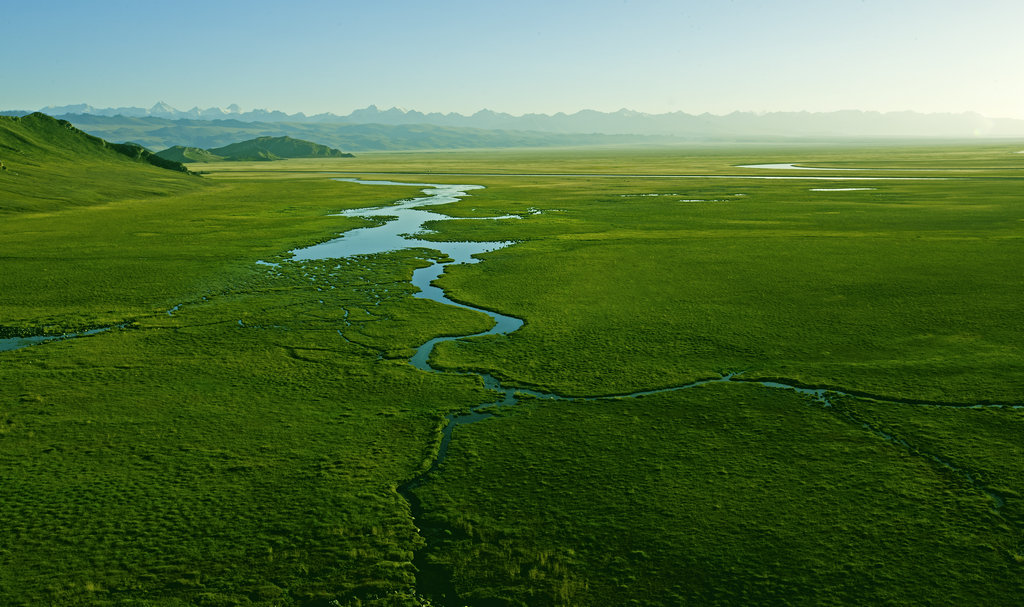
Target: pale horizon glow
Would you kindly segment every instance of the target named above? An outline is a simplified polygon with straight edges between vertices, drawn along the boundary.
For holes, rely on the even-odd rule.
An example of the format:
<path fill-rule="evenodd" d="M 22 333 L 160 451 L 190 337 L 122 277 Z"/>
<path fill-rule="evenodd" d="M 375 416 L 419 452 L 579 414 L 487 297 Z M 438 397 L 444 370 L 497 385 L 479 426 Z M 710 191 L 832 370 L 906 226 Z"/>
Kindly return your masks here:
<path fill-rule="evenodd" d="M 411 2 L 292 1 L 142 3 L 120 0 L 97 3 L 41 0 L 6 7 L 0 27 L 0 51 L 7 61 L 0 89 L 0 109 L 19 110 L 84 103 L 97 107 L 150 107 L 160 100 L 180 110 L 238 105 L 243 108 L 343 115 L 368 106 L 469 115 L 484 109 L 512 114 L 631 110 L 650 114 L 860 110 L 884 112 L 977 113 L 993 118 L 1024 118 L 1024 80 L 1018 76 L 1024 41 L 1017 31 L 1024 20 L 1024 4 L 1016 0 L 903 0 L 897 3 L 878 0 L 741 0 L 712 2 L 620 0 L 503 3 L 472 1 Z"/>

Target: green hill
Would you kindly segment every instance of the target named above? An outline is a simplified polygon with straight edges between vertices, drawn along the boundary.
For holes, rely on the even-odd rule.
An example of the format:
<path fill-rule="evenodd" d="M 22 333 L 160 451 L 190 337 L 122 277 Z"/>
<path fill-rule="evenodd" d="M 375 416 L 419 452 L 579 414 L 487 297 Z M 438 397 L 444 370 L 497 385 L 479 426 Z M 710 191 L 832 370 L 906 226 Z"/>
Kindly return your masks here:
<path fill-rule="evenodd" d="M 272 160 L 290 158 L 346 157 L 354 156 L 336 149 L 308 141 L 284 136 L 274 137 L 266 136 L 207 150 L 212 154 L 232 160 Z"/>
<path fill-rule="evenodd" d="M 196 181 L 182 164 L 158 157 L 147 149 L 134 143 L 113 144 L 75 128 L 71 123 L 40 113 L 34 113 L 23 117 L 0 116 L 0 213 L 16 211 L 46 211 L 70 205 L 88 205 L 119 199 L 179 191 L 196 186 Z"/>
<path fill-rule="evenodd" d="M 223 160 L 226 158 L 216 155 L 207 150 L 195 147 L 177 145 L 156 153 L 156 156 L 167 160 L 181 163 L 198 162 L 209 162 Z"/>
<path fill-rule="evenodd" d="M 118 144 L 114 143 L 104 142 L 112 149 L 131 158 L 151 164 L 160 168 L 188 173 L 188 169 L 180 162 L 160 157 L 139 144 L 128 142 Z"/>
<path fill-rule="evenodd" d="M 334 158 L 353 157 L 353 155 L 327 146 L 286 136 L 263 136 L 257 138 L 206 150 L 193 147 L 175 146 L 157 153 L 159 157 L 178 162 L 208 162 L 220 160 L 241 161 L 267 161 L 294 158 Z"/>

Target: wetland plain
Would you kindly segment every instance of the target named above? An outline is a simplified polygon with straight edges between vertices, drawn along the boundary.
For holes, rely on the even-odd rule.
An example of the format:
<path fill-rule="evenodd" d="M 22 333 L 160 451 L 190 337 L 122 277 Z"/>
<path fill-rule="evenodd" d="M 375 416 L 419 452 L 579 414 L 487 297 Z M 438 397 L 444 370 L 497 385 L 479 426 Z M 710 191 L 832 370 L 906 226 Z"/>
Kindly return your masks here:
<path fill-rule="evenodd" d="M 109 330 L 0 353 L 0 602 L 16 605 L 411 605 L 1012 604 L 1024 601 L 1024 277 L 1024 165 L 1018 143 L 911 146 L 726 146 L 363 154 L 356 158 L 189 166 L 204 177 L 182 175 L 84 204 L 61 204 L 51 182 L 44 201 L 16 191 L 0 225 L 5 259 L 0 281 L 4 338 Z M 411 248 L 368 253 L 301 254 L 400 218 L 405 209 L 420 214 Z M 394 203 L 419 198 L 430 183 L 449 195 L 442 204 Z M 464 242 L 482 243 L 472 263 L 445 247 Z"/>

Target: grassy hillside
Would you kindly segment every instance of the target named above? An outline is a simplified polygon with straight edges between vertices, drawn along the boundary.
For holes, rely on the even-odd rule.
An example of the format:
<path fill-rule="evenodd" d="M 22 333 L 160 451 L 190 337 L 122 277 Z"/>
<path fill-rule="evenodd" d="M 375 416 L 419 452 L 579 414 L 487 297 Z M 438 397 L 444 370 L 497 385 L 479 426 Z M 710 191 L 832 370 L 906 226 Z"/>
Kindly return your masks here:
<path fill-rule="evenodd" d="M 177 162 L 209 162 L 226 160 L 231 161 L 265 161 L 287 159 L 326 158 L 349 158 L 354 156 L 333 148 L 308 141 L 296 139 L 287 136 L 275 137 L 267 136 L 231 144 L 215 149 L 205 150 L 193 147 L 175 146 L 157 153 L 157 157 Z"/>
<path fill-rule="evenodd" d="M 69 205 L 89 205 L 117 199 L 185 191 L 199 186 L 198 179 L 189 175 L 182 164 L 157 157 L 142 147 L 134 144 L 113 144 L 83 132 L 67 122 L 39 113 L 21 117 L 0 117 L 0 162 L 4 163 L 0 175 L 0 212 L 50 210 Z"/>
<path fill-rule="evenodd" d="M 181 163 L 202 162 L 210 162 L 224 160 L 224 158 L 216 155 L 207 150 L 189 146 L 176 145 L 156 153 L 158 157 Z"/>
<path fill-rule="evenodd" d="M 352 157 L 352 155 L 333 148 L 308 141 L 282 136 L 280 137 L 262 137 L 208 150 L 214 155 L 237 161 L 262 160 L 272 160 L 290 158 L 339 158 Z"/>

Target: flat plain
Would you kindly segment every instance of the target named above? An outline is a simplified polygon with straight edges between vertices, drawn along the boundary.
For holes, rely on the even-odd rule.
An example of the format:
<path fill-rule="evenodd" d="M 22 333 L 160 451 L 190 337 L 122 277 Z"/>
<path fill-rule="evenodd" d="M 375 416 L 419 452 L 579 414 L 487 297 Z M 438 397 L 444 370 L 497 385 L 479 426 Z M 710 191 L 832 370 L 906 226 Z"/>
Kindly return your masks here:
<path fill-rule="evenodd" d="M 132 189 L 95 165 L 60 181 L 43 164 L 2 173 L 0 325 L 7 336 L 112 328 L 102 333 L 0 353 L 0 602 L 15 605 L 480 605 L 1015 604 L 1024 601 L 1024 305 L 1024 157 L 1019 143 L 915 146 L 718 146 L 364 154 L 351 159 L 189 165 L 204 176 L 147 173 L 153 181 Z M 484 315 L 412 297 L 410 276 L 433 256 L 425 248 L 354 259 L 288 262 L 286 252 L 373 222 L 328 214 L 417 196 L 419 187 L 360 185 L 333 177 L 485 185 L 439 211 L 462 220 L 433 223 L 427 240 L 517 241 L 471 265 L 450 266 L 439 282 L 454 299 L 521 318 L 526 324 L 513 334 L 443 342 L 433 351 L 431 374 L 407 364 L 414 347 L 437 335 L 468 335 L 488 328 Z M 447 415 L 498 399 L 477 373 L 563 399 L 518 396 L 519 404 L 455 429 L 446 459 L 429 472 Z M 644 396 L 634 394 L 733 374 L 734 380 Z M 741 168 L 762 163 L 797 163 L 820 171 Z M 759 382 L 828 390 L 823 398 Z M 402 489 L 418 477 L 413 508 Z M 47 186 L 18 187 L 20 175 Z"/>

